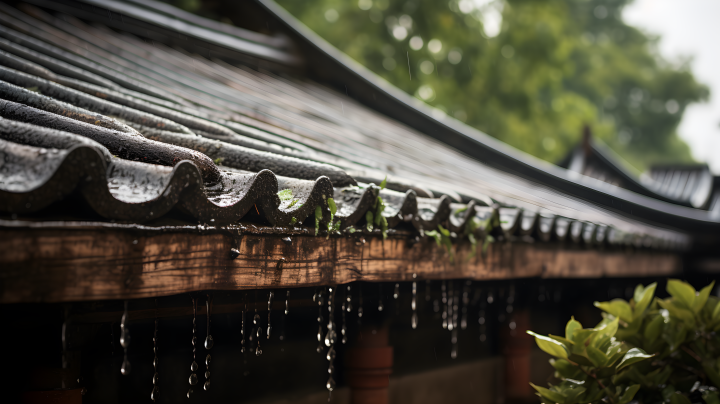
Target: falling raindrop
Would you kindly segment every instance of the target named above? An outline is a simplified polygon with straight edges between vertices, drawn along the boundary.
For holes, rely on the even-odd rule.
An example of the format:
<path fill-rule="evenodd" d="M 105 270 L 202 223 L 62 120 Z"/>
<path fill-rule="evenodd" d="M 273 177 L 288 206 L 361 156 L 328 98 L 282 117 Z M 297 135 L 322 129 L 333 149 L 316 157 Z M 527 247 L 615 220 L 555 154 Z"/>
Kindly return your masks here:
<path fill-rule="evenodd" d="M 441 292 L 443 308 L 442 319 L 442 325 L 443 329 L 448 329 L 449 324 L 448 323 L 448 304 L 447 287 L 447 283 L 444 279 L 441 286 Z"/>
<path fill-rule="evenodd" d="M 290 290 L 287 290 L 286 292 L 285 309 L 284 314 L 287 316 L 289 312 L 289 302 Z"/>
<path fill-rule="evenodd" d="M 318 343 L 317 352 L 320 353 L 324 351 L 324 347 L 323 342 L 324 342 L 323 333 L 323 320 L 322 289 L 318 289 L 315 294 L 313 298 L 314 301 L 318 302 L 318 315 L 317 319 L 318 323 L 318 331 L 317 335 Z"/>
<path fill-rule="evenodd" d="M 124 356 L 121 368 L 121 375 L 127 375 L 130 373 L 131 369 L 130 363 L 127 357 L 127 350 L 130 343 L 130 335 L 129 330 L 127 326 L 128 312 L 128 302 L 127 299 L 124 303 L 124 312 L 121 321 L 120 326 L 121 328 L 120 343 L 124 350 Z"/>
<path fill-rule="evenodd" d="M 262 334 L 262 327 L 258 326 L 257 329 L 256 339 L 257 338 L 256 344 L 257 342 L 256 349 L 256 356 L 258 356 L 262 355 L 262 350 L 260 344 L 260 337 Z"/>
<path fill-rule="evenodd" d="M 481 342 L 485 342 L 487 338 L 486 335 L 487 326 L 486 313 L 485 311 L 486 307 L 486 301 L 482 300 L 480 302 L 480 306 L 478 322 L 480 325 L 480 336 L 479 338 Z"/>
<path fill-rule="evenodd" d="M 357 310 L 358 316 L 358 324 L 362 324 L 363 310 L 363 301 L 362 288 L 362 284 L 359 284 L 358 297 L 358 312 Z"/>
<path fill-rule="evenodd" d="M 157 299 L 155 299 L 155 314 L 153 344 L 154 357 L 153 362 L 154 373 L 152 381 L 153 381 L 153 388 L 151 392 L 151 400 L 156 402 L 158 391 L 158 360 L 157 351 L 158 329 L 158 318 Z"/>
<path fill-rule="evenodd" d="M 347 332 L 346 321 L 346 315 L 347 311 L 346 308 L 349 303 L 349 298 L 348 296 L 350 287 L 348 286 L 345 293 L 346 295 L 345 299 L 343 301 L 341 309 L 342 319 L 341 333 L 342 337 L 341 340 L 342 344 L 346 344 L 347 340 L 347 335 L 346 337 Z"/>
<path fill-rule="evenodd" d="M 460 297 L 459 290 L 455 289 L 453 292 L 452 313 L 452 320 L 453 330 L 457 330 L 458 328 L 459 305 L 459 301 Z"/>
<path fill-rule="evenodd" d="M 336 386 L 334 379 L 334 374 L 335 370 L 334 365 L 336 354 L 334 347 L 336 341 L 335 336 L 334 313 L 334 304 L 335 292 L 333 288 L 329 288 L 328 303 L 328 322 L 327 326 L 328 330 L 326 336 L 325 342 L 329 349 L 325 358 L 329 361 L 328 368 L 329 379 L 326 384 L 329 396 L 328 397 L 328 401 L 330 401 L 331 395 Z M 343 317 L 345 313 L 343 309 Z"/>
<path fill-rule="evenodd" d="M 268 295 L 268 313 L 267 334 L 267 339 L 270 339 L 272 327 L 271 324 L 271 310 L 272 300 L 274 296 L 274 292 L 270 291 Z"/>
<path fill-rule="evenodd" d="M 399 295 L 399 291 L 400 287 L 399 283 L 396 283 L 394 289 L 393 297 L 396 301 L 398 299 Z"/>
<path fill-rule="evenodd" d="M 416 309 L 417 307 L 417 283 L 413 281 L 412 286 L 412 294 L 411 307 L 412 311 L 411 324 L 413 329 L 417 329 L 418 318 Z"/>
<path fill-rule="evenodd" d="M 451 358 L 456 360 L 458 348 L 457 337 L 457 328 L 452 331 L 451 344 L 452 342 L 451 354 Z"/>
<path fill-rule="evenodd" d="M 210 350 L 214 344 L 213 339 L 210 333 L 211 320 L 212 300 L 212 296 L 207 295 L 206 303 L 207 323 L 207 335 L 204 346 L 206 350 Z M 210 384 L 210 373 L 209 369 L 211 358 L 210 354 L 208 352 L 205 363 L 206 365 L 206 370 L 205 375 L 206 381 L 203 386 L 204 390 L 207 390 Z"/>
<path fill-rule="evenodd" d="M 197 342 L 196 333 L 196 322 L 197 308 L 198 298 L 192 298 L 193 318 L 193 327 L 192 331 L 193 335 L 192 341 L 193 347 L 193 360 L 190 367 L 191 371 L 188 381 L 191 386 L 197 385 L 198 379 L 196 373 L 198 366 L 196 360 L 196 351 L 197 347 L 196 340 Z M 188 390 L 187 397 L 189 398 L 193 391 L 192 387 Z"/>
<path fill-rule="evenodd" d="M 351 286 L 347 284 L 346 293 L 346 302 L 345 309 L 348 313 L 352 312 L 352 299 Z"/>

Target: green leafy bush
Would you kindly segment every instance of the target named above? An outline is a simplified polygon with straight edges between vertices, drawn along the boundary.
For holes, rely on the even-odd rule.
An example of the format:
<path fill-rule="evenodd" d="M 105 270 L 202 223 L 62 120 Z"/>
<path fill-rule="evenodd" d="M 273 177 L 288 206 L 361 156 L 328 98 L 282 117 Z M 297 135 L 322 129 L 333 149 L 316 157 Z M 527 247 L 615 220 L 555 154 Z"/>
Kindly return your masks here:
<path fill-rule="evenodd" d="M 555 376 L 561 382 L 548 388 L 532 385 L 543 403 L 575 404 L 595 403 L 625 404 L 633 401 L 649 404 L 654 403 L 688 404 L 695 403 L 720 404 L 718 389 L 720 385 L 720 300 L 710 294 L 715 281 L 698 292 L 690 284 L 671 278 L 667 284 L 668 299 L 660 299 L 655 296 L 656 284 L 638 285 L 631 300 L 614 299 L 608 302 L 595 302 L 595 306 L 603 310 L 603 320 L 593 328 L 585 328 L 573 318 L 566 325 L 565 336 L 541 335 L 528 331 L 541 349 L 554 357 L 550 362 L 555 369 Z"/>

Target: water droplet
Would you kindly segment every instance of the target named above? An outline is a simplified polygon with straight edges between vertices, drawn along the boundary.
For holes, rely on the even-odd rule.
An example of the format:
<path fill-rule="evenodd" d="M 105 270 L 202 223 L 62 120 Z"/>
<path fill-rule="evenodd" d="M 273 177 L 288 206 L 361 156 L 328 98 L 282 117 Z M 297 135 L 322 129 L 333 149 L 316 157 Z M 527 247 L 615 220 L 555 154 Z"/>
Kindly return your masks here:
<path fill-rule="evenodd" d="M 260 320 L 260 318 L 259 314 L 255 313 L 253 319 L 253 324 L 257 325 Z"/>
<path fill-rule="evenodd" d="M 198 380 L 197 375 L 194 373 L 192 373 L 189 378 L 189 384 L 194 386 L 195 385 L 197 384 Z"/>
<path fill-rule="evenodd" d="M 214 344 L 213 339 L 211 335 L 208 335 L 204 343 L 205 349 L 208 350 L 212 348 Z"/>
<path fill-rule="evenodd" d="M 211 362 L 211 355 L 209 354 L 207 354 L 205 364 L 206 362 L 206 366 L 209 366 Z"/>
<path fill-rule="evenodd" d="M 205 373 L 205 377 L 206 379 L 210 379 L 210 372 L 208 369 Z"/>
<path fill-rule="evenodd" d="M 157 372 L 155 372 L 152 380 L 154 385 L 158 383 L 158 378 L 159 376 Z"/>
<path fill-rule="evenodd" d="M 129 360 L 125 357 L 122 363 L 121 369 L 121 373 L 122 375 L 126 375 L 130 374 L 131 370 L 131 366 Z"/>
<path fill-rule="evenodd" d="M 417 328 L 418 322 L 418 317 L 417 313 L 414 312 L 412 315 L 412 328 L 415 329 Z"/>
<path fill-rule="evenodd" d="M 198 367 L 198 365 L 196 361 L 193 361 L 191 365 L 191 372 L 193 372 L 197 371 Z"/>
<path fill-rule="evenodd" d="M 127 348 L 129 346 L 130 342 L 130 335 L 128 330 L 124 327 L 122 327 L 120 339 L 120 343 L 123 348 Z"/>
<path fill-rule="evenodd" d="M 154 401 L 156 400 L 156 396 L 158 392 L 158 387 L 156 386 L 154 386 L 151 393 L 151 400 Z"/>
<path fill-rule="evenodd" d="M 328 351 L 326 357 L 327 360 L 329 361 L 334 360 L 335 356 L 336 358 L 336 353 L 333 347 L 331 347 Z"/>
<path fill-rule="evenodd" d="M 259 344 L 256 348 L 256 356 L 258 356 L 262 355 L 262 349 L 261 351 Z"/>
<path fill-rule="evenodd" d="M 203 388 L 207 391 L 210 385 L 210 380 L 207 380 L 204 384 Z"/>
<path fill-rule="evenodd" d="M 240 256 L 240 251 L 236 248 L 231 248 L 230 252 L 229 254 L 231 259 L 235 259 Z"/>
<path fill-rule="evenodd" d="M 193 335 L 192 340 L 192 345 L 195 346 L 196 344 L 197 339 L 195 335 Z"/>
<path fill-rule="evenodd" d="M 394 299 L 398 299 L 399 295 L 399 290 L 400 286 L 399 283 L 396 283 L 394 289 L 393 297 Z"/>
<path fill-rule="evenodd" d="M 322 341 L 323 340 L 323 336 L 322 325 L 319 325 L 317 336 L 318 341 Z"/>
<path fill-rule="evenodd" d="M 451 357 L 452 359 L 456 359 L 457 355 L 457 347 L 455 346 L 453 346 L 451 352 Z"/>
<path fill-rule="evenodd" d="M 157 368 L 158 360 L 156 356 L 153 360 L 153 367 L 156 368 Z"/>
<path fill-rule="evenodd" d="M 378 311 L 382 312 L 384 310 L 384 306 L 382 300 L 380 300 L 378 304 Z"/>
<path fill-rule="evenodd" d="M 336 385 L 336 384 L 333 378 L 331 376 L 326 383 L 326 388 L 331 392 L 335 389 Z"/>
<path fill-rule="evenodd" d="M 81 390 L 81 394 L 82 396 L 86 395 L 87 391 L 87 389 L 83 387 Z"/>
<path fill-rule="evenodd" d="M 187 393 L 187 398 L 190 398 L 190 396 L 193 392 L 193 390 L 194 389 L 190 388 Z"/>

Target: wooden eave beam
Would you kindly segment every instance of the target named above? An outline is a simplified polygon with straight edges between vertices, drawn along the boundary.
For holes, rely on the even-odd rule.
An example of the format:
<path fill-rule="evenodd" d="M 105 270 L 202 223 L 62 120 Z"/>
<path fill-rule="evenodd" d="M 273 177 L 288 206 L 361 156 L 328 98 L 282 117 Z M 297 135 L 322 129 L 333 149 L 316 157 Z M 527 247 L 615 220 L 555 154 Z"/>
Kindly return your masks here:
<path fill-rule="evenodd" d="M 187 226 L 174 229 L 84 224 L 80 226 L 66 225 L 54 226 L 0 226 L 0 303 L 89 301 L 157 297 L 204 290 L 237 290 L 303 287 L 349 283 L 354 281 L 391 282 L 418 279 L 455 279 L 496 280 L 536 277 L 559 278 L 668 276 L 681 272 L 681 257 L 675 253 L 646 250 L 627 250 L 586 248 L 572 244 L 509 242 L 491 244 L 485 253 L 469 258 L 472 246 L 465 240 L 454 246 L 453 259 L 429 237 L 416 241 L 414 233 L 392 232 L 386 241 L 379 236 L 356 233 L 350 236 L 313 236 L 306 228 L 291 235 L 279 234 L 277 229 L 248 226 L 219 231 L 205 228 L 191 231 Z M 230 252 L 234 247 L 240 255 L 233 259 Z"/>

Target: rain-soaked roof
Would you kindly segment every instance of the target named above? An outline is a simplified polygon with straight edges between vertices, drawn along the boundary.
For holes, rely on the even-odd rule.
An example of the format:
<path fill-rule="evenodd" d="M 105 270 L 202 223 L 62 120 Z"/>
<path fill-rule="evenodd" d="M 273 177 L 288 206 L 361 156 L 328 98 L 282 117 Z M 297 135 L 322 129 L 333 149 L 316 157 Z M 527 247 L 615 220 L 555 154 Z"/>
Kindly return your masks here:
<path fill-rule="evenodd" d="M 58 1 L 32 0 L 14 7 L 0 2 L 0 211 L 15 218 L 51 209 L 54 202 L 79 196 L 99 215 L 114 222 L 151 223 L 176 210 L 200 223 L 221 226 L 259 215 L 276 227 L 303 223 L 342 232 L 374 224 L 375 230 L 409 225 L 420 231 L 436 230 L 440 224 L 457 233 L 483 237 L 496 224 L 495 233 L 506 236 L 531 236 L 541 240 L 571 240 L 589 245 L 631 245 L 667 249 L 687 249 L 695 226 L 706 233 L 720 227 L 712 212 L 673 205 L 538 162 L 448 117 L 434 116 L 427 107 L 411 104 L 396 90 L 370 76 L 365 96 L 394 101 L 385 108 L 351 98 L 366 71 L 345 64 L 350 91 L 312 72 L 319 53 L 328 45 L 302 31 L 275 4 L 264 2 L 288 35 L 267 35 L 210 21 L 153 1 Z M 339 63 L 337 55 L 325 52 L 329 68 Z M 483 149 L 482 159 L 473 151 Z"/>

